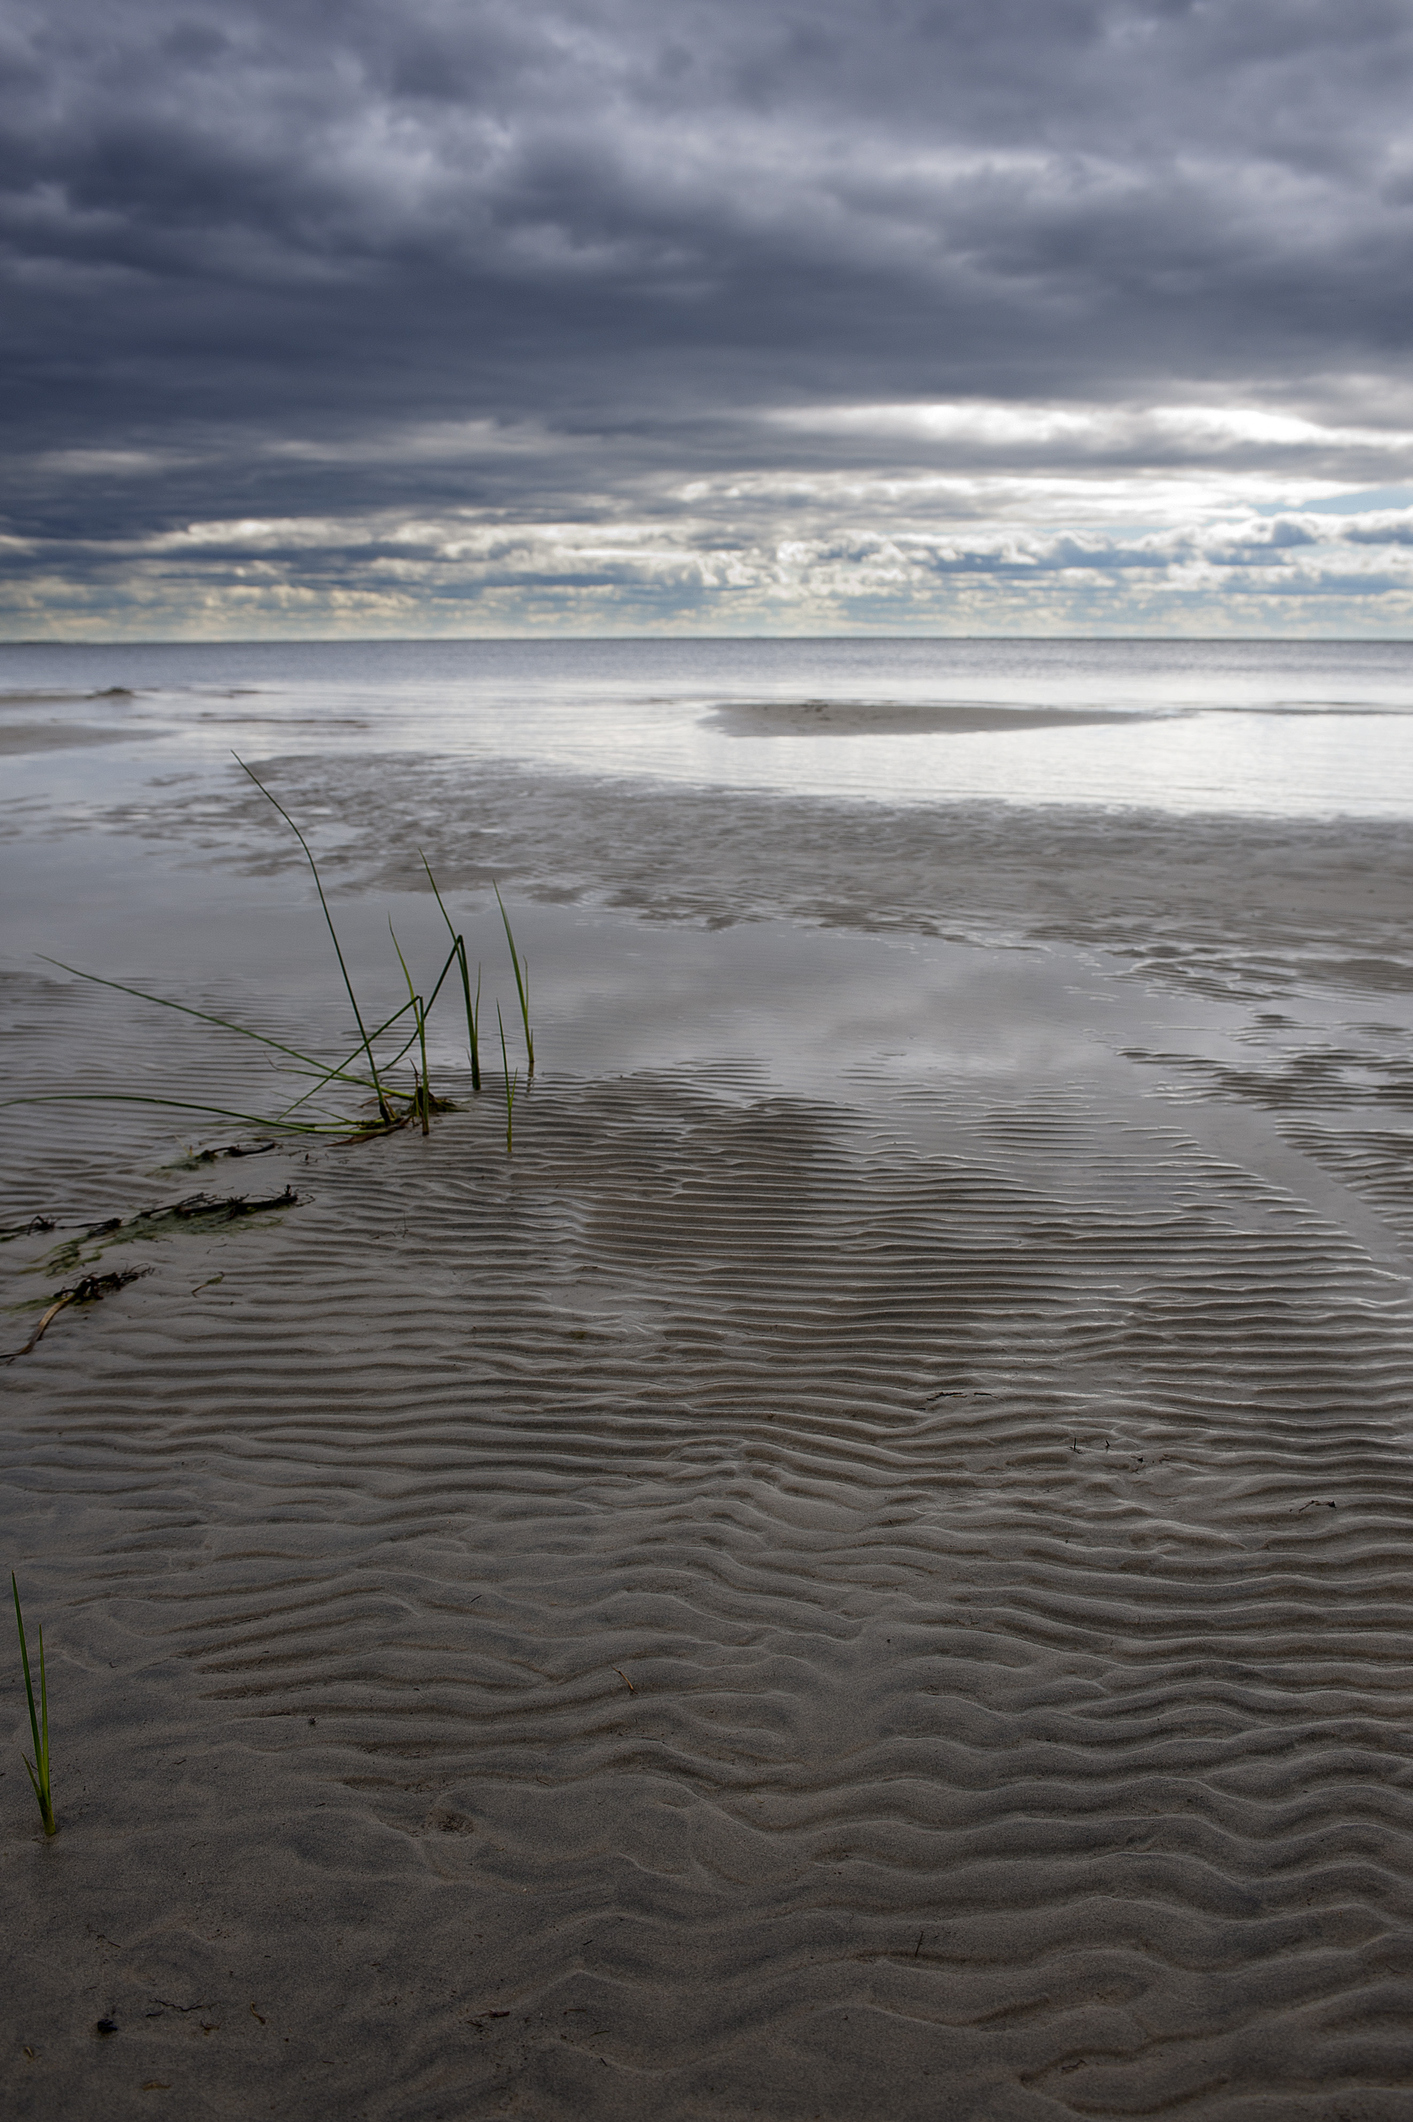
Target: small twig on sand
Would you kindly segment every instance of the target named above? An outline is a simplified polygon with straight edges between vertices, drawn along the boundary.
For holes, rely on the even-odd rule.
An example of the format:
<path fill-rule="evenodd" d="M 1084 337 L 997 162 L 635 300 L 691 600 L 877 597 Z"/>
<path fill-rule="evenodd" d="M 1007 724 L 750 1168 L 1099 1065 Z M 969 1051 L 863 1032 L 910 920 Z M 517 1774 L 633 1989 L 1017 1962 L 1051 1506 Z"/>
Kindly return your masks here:
<path fill-rule="evenodd" d="M 43 1314 L 30 1340 L 23 1348 L 6 1353 L 0 1360 L 11 1361 L 32 1351 L 60 1311 L 73 1304 L 85 1304 L 97 1301 L 151 1272 L 150 1268 L 83 1277 L 77 1283 L 58 1292 Z"/>

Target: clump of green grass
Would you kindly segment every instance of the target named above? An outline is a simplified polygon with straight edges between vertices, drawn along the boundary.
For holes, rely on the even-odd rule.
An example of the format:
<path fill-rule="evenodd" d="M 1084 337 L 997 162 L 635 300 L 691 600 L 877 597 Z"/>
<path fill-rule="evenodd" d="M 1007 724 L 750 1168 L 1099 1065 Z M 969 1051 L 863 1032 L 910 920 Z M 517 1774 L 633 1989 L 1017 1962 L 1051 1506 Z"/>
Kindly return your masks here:
<path fill-rule="evenodd" d="M 360 1139 L 399 1128 L 441 1106 L 425 1089 L 425 1065 L 410 1096 L 392 1090 L 385 1077 L 420 1038 L 425 1063 L 425 1011 L 409 980 L 410 999 L 370 1032 L 358 1002 L 313 854 L 297 825 L 250 768 L 239 758 L 237 762 L 290 826 L 309 863 L 360 1037 L 352 1052 L 333 1064 L 237 1022 L 53 959 L 44 960 L 81 978 L 188 1016 L 236 1036 L 251 1039 L 293 1064 L 293 1073 L 309 1077 L 311 1086 L 274 1116 L 217 1106 L 186 1098 L 134 1093 L 47 1093 L 0 1101 L 4 1103 L 107 1102 L 139 1103 L 207 1114 L 282 1133 L 354 1135 Z M 327 1111 L 309 1103 L 331 1087 L 353 1089 L 372 1096 L 379 1116 L 374 1126 L 351 1122 L 345 1113 Z M 414 1029 L 380 1067 L 373 1046 L 401 1023 L 411 1010 Z M 434 998 L 457 955 L 452 951 L 433 991 Z"/>
<path fill-rule="evenodd" d="M 52 1837 L 58 1830 L 53 1806 L 51 1785 L 47 1687 L 42 1628 L 38 1632 L 40 1680 L 40 1709 L 37 1716 L 24 1625 L 16 1578 L 12 1570 L 12 1589 L 34 1750 L 33 1760 L 23 1757 L 40 1811 L 45 1834 Z"/>
<path fill-rule="evenodd" d="M 75 1102 L 136 1103 L 208 1115 L 270 1134 L 334 1135 L 345 1141 L 365 1141 L 416 1122 L 426 1136 L 433 1113 L 451 1109 L 450 1101 L 435 1097 L 429 1081 L 427 1029 L 429 1014 L 454 966 L 463 991 L 473 1092 L 481 1090 L 480 1044 L 481 965 L 473 993 L 465 937 L 455 927 L 424 853 L 420 858 L 452 943 L 429 995 L 419 992 L 390 921 L 392 939 L 407 988 L 408 1000 L 375 1026 L 360 1006 L 313 851 L 291 815 L 246 762 L 234 754 L 241 769 L 293 832 L 308 863 L 357 1029 L 357 1044 L 333 1064 L 240 1023 L 52 959 L 45 960 L 82 979 L 186 1015 L 221 1031 L 257 1042 L 279 1058 L 286 1072 L 309 1079 L 306 1087 L 276 1114 L 252 1113 L 182 1097 L 139 1093 L 51 1092 L 0 1099 L 0 1105 Z M 528 962 L 519 951 L 498 886 L 493 885 L 510 952 L 525 1037 L 527 1086 L 535 1070 L 534 1036 L 530 1020 Z M 349 1117 L 345 1098 L 331 1107 L 320 1099 L 359 1092 L 376 1107 L 377 1119 Z M 416 1047 L 412 1091 L 395 1087 L 391 1073 Z M 513 1103 L 518 1080 L 507 1075 L 508 1151 L 513 1137 Z M 187 1159 L 190 1164 L 238 1151 L 236 1147 Z M 391 1054 L 377 1048 L 391 1036 L 397 1042 Z M 504 1023 L 499 1024 L 505 1062 Z"/>

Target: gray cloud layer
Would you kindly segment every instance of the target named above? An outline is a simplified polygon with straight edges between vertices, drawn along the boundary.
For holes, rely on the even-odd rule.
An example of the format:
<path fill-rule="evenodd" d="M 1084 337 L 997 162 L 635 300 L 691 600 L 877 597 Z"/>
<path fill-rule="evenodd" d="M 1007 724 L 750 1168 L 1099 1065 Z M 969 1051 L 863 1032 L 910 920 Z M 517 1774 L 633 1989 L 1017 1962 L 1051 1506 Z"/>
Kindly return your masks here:
<path fill-rule="evenodd" d="M 1413 387 L 1404 378 L 1413 218 L 1413 144 L 1406 133 L 1413 17 L 1402 0 L 884 0 L 884 5 L 598 0 L 570 8 L 402 0 L 402 4 L 83 5 L 12 9 L 0 34 L 5 144 L 0 180 L 7 556 L 12 631 L 194 609 L 213 628 L 314 623 L 341 587 L 340 624 L 485 623 L 562 611 L 571 622 L 709 614 L 736 616 L 844 622 L 882 594 L 884 615 L 941 613 L 913 563 L 936 576 L 959 525 L 977 525 L 969 568 L 994 575 L 1008 525 L 1032 576 L 1069 528 L 1080 576 L 1119 575 L 1214 511 L 1238 545 L 1237 516 L 1413 480 Z M 828 582 L 829 553 L 872 556 L 894 541 L 894 589 Z M 1333 579 L 1360 596 L 1407 594 L 1406 578 L 1349 573 L 1349 531 Z M 1142 519 L 1150 545 L 1111 533 Z"/>

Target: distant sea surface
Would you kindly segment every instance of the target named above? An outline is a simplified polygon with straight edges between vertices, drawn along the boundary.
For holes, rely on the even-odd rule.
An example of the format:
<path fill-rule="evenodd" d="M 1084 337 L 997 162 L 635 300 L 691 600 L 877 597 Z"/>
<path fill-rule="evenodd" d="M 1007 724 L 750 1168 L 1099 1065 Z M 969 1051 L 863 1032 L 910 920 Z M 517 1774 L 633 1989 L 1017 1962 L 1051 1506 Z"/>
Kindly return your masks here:
<path fill-rule="evenodd" d="M 1413 643 L 882 639 L 604 641 L 542 640 L 155 645 L 0 645 L 0 739 L 13 792 L 41 796 L 60 773 L 70 797 L 241 755 L 408 752 L 505 759 L 546 770 L 893 803 L 982 800 L 1287 815 L 1413 816 Z"/>

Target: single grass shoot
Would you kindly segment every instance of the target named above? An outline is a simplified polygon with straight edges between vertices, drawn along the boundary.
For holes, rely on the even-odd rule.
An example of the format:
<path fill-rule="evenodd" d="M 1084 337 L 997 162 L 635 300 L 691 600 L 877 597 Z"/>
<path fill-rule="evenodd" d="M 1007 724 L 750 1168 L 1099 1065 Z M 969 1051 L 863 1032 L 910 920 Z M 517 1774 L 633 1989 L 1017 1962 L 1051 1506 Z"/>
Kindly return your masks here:
<path fill-rule="evenodd" d="M 454 927 L 424 852 L 419 849 L 419 855 L 447 929 L 453 940 L 453 948 L 458 959 L 465 1000 L 469 1055 L 473 1091 L 479 1093 L 481 1086 L 478 1027 L 481 987 L 481 967 L 479 963 L 474 1002 L 472 997 L 467 954 L 463 936 Z"/>
<path fill-rule="evenodd" d="M 518 1069 L 512 1074 L 508 1058 L 503 1023 L 498 1002 L 496 1006 L 504 1073 L 504 1088 L 506 1111 L 506 1146 L 508 1155 L 513 1154 L 513 1112 L 518 1083 Z"/>
<path fill-rule="evenodd" d="M 37 1716 L 23 1617 L 15 1574 L 12 1570 L 12 1590 L 35 1758 L 23 1757 L 40 1811 L 46 1837 L 58 1832 L 52 1799 L 46 1672 L 42 1628 L 37 1632 L 40 1675 L 40 1708 Z"/>
<path fill-rule="evenodd" d="M 392 922 L 389 917 L 389 931 L 408 989 L 410 1006 L 413 1012 L 421 1062 L 420 1081 L 414 1068 L 413 1108 L 420 1114 L 421 1130 L 424 1137 L 430 1134 L 430 1085 L 427 1059 L 426 1036 L 426 1008 L 416 991 L 403 953 L 396 937 Z"/>
<path fill-rule="evenodd" d="M 535 1065 L 533 1036 L 529 1019 L 528 998 L 528 961 L 522 959 L 517 950 L 511 927 L 498 887 L 493 882 L 493 888 L 501 914 L 510 951 L 521 1011 L 527 1055 L 527 1080 L 533 1078 Z"/>

